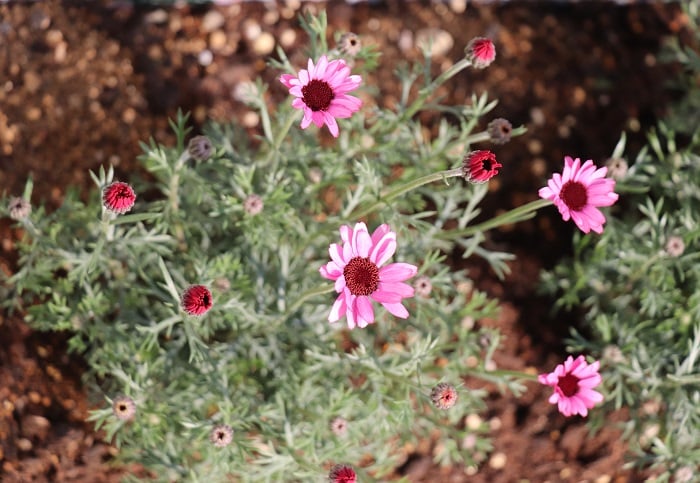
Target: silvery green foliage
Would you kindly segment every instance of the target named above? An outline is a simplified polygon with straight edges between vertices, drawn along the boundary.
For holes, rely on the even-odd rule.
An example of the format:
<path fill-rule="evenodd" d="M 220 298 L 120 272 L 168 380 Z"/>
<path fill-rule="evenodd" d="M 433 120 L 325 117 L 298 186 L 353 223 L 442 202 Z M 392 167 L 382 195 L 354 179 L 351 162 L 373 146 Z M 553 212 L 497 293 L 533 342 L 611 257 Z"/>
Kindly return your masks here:
<path fill-rule="evenodd" d="M 471 321 L 496 315 L 497 303 L 469 286 L 468 272 L 451 268 L 446 259 L 453 252 L 485 256 L 499 272 L 505 271 L 505 254 L 491 253 L 480 244 L 485 238 L 474 221 L 487 188 L 452 179 L 404 191 L 391 190 L 425 175 L 458 166 L 471 143 L 488 140 L 488 132 L 472 133 L 495 104 L 484 93 L 465 106 L 440 106 L 431 96 L 448 77 L 429 78 L 428 58 L 424 65 L 404 69 L 397 83 L 401 98 L 394 111 L 371 104 L 343 124 L 337 141 L 320 143 L 316 129 L 299 130 L 297 113 L 286 99 L 272 111 L 267 87 L 260 82 L 247 88 L 247 102 L 259 110 L 263 129 L 260 139 L 251 139 L 235 125 L 210 125 L 205 131 L 215 146 L 211 158 L 199 162 L 187 158 L 187 116 L 180 115 L 171 124 L 178 138 L 175 146 L 146 143 L 140 159 L 151 177 L 124 179 L 134 186 L 138 199 L 132 213 L 114 218 L 101 217 L 100 189 L 115 178 L 111 168 L 92 174 L 96 185 L 85 203 L 70 189 L 61 208 L 50 214 L 38 207 L 23 223 L 27 232 L 20 244 L 20 271 L 5 281 L 4 305 L 21 311 L 35 329 L 71 332 L 70 349 L 85 356 L 90 369 L 86 377 L 101 399 L 91 417 L 119 447 L 121 460 L 141 462 L 158 480 L 319 481 L 333 462 L 355 464 L 362 481 L 380 480 L 404 460 L 405 445 L 430 436 L 440 440 L 437 462 L 475 465 L 489 448 L 485 429 L 467 430 L 460 423 L 466 414 L 484 410 L 484 391 L 462 386 L 463 375 L 483 377 L 517 393 L 523 389 L 511 376 L 485 370 L 501 336 L 472 327 Z M 334 298 L 332 287 L 318 273 L 342 224 L 354 224 L 362 214 L 372 228 L 386 222 L 399 234 L 395 260 L 416 264 L 432 283 L 431 296 L 408 299 L 409 320 L 398 320 L 378 308 L 376 324 L 364 330 L 344 331 L 344 320 L 331 326 L 326 320 Z M 187 317 L 178 306 L 180 293 L 192 283 L 211 287 L 215 305 L 201 318 Z M 441 380 L 458 385 L 458 405 L 445 412 L 430 406 L 430 389 Z M 311 39 L 311 58 L 326 52 L 325 16 L 303 20 Z M 438 136 L 428 141 L 414 115 L 425 108 L 444 112 Z M 112 413 L 110 401 L 123 394 L 137 403 L 133 421 L 119 421 Z M 208 440 L 211 428 L 221 423 L 234 429 L 233 444 L 219 449 Z M 261 197 L 265 206 L 257 216 L 246 212 L 243 203 L 251 193 Z M 349 421 L 346 436 L 333 435 L 328 424 L 338 415 Z M 376 63 L 376 53 L 364 48 L 354 72 Z M 282 51 L 271 69 L 293 70 Z M 470 434 L 473 449 L 463 450 L 463 440 Z"/>
<path fill-rule="evenodd" d="M 576 234 L 574 242 L 574 259 L 561 262 L 551 273 L 544 274 L 544 289 L 559 296 L 558 307 L 582 307 L 587 330 L 583 333 L 575 332 L 570 343 L 572 350 L 584 350 L 601 359 L 601 369 L 610 407 L 629 409 L 629 420 L 624 426 L 640 466 L 652 465 L 671 471 L 700 462 L 700 297 L 700 168 L 700 129 L 684 147 L 677 146 L 674 133 L 662 124 L 648 135 L 648 145 L 637 156 L 626 175 L 618 183 L 616 190 L 622 194 L 620 202 L 611 212 L 605 231 L 598 240 Z M 624 136 L 613 157 L 623 157 Z M 600 410 L 596 424 L 602 424 Z"/>

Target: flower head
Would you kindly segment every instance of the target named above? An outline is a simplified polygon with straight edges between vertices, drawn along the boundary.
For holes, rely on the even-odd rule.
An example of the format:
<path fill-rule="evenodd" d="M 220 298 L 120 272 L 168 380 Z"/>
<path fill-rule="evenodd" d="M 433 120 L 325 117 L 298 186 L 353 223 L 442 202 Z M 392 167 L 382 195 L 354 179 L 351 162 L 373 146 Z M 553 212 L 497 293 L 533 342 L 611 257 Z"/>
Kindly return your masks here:
<path fill-rule="evenodd" d="M 409 314 L 402 304 L 402 299 L 414 296 L 414 288 L 403 282 L 417 274 L 417 266 L 405 263 L 392 263 L 382 267 L 393 255 L 396 249 L 396 234 L 385 224 L 381 225 L 370 235 L 365 224 L 361 222 L 352 227 L 346 225 L 340 228 L 342 244 L 333 243 L 329 246 L 330 262 L 320 268 L 320 273 L 324 278 L 335 281 L 335 290 L 339 294 L 331 310 L 328 319 L 332 323 L 346 315 L 349 329 L 357 327 L 363 328 L 374 322 L 373 300 L 381 304 L 392 314 L 401 318 L 407 318 Z"/>
<path fill-rule="evenodd" d="M 507 119 L 501 118 L 497 118 L 488 123 L 487 129 L 491 142 L 498 145 L 504 144 L 510 141 L 512 132 L 512 124 Z"/>
<path fill-rule="evenodd" d="M 200 285 L 192 285 L 184 291 L 181 297 L 181 306 L 188 315 L 197 316 L 205 314 L 213 305 L 213 298 L 211 292 L 206 286 Z"/>
<path fill-rule="evenodd" d="M 479 150 L 468 153 L 463 160 L 463 174 L 465 179 L 473 183 L 483 183 L 487 181 L 497 174 L 502 166 L 496 159 L 495 154 L 487 150 Z"/>
<path fill-rule="evenodd" d="M 597 169 L 591 160 L 587 160 L 582 166 L 579 158 L 573 159 L 566 155 L 565 160 L 565 167 L 562 174 L 555 173 L 548 182 L 548 186 L 539 190 L 539 197 L 553 201 L 565 221 L 571 218 L 584 233 L 588 233 L 592 230 L 597 233 L 602 233 L 606 218 L 597 207 L 610 206 L 616 202 L 619 195 L 613 192 L 616 181 L 605 177 L 607 171 L 606 167 Z"/>
<path fill-rule="evenodd" d="M 554 388 L 554 392 L 549 399 L 550 404 L 558 404 L 558 410 L 565 416 L 571 416 L 577 414 L 585 417 L 590 409 L 603 400 L 603 395 L 593 389 L 601 383 L 602 378 L 599 373 L 599 360 L 589 365 L 582 354 L 575 359 L 570 355 L 563 364 L 559 364 L 552 373 L 539 375 L 538 379 L 540 383 Z"/>
<path fill-rule="evenodd" d="M 119 214 L 123 214 L 131 210 L 131 209 L 135 203 L 136 195 L 133 189 L 129 184 L 122 182 L 114 182 L 104 187 L 102 194 L 103 206 L 110 211 Z"/>
<path fill-rule="evenodd" d="M 302 129 L 306 129 L 312 122 L 318 127 L 326 124 L 331 134 L 336 138 L 340 132 L 335 118 L 348 118 L 362 106 L 361 99 L 347 94 L 359 86 L 362 80 L 360 75 L 350 75 L 350 69 L 344 60 L 340 59 L 329 61 L 324 54 L 315 66 L 312 59 L 308 59 L 308 69 L 302 69 L 297 76 L 285 74 L 280 77 L 280 81 L 289 89 L 289 93 L 296 97 L 292 103 L 293 107 L 303 110 L 304 116 L 301 122 Z"/>
<path fill-rule="evenodd" d="M 337 464 L 331 468 L 328 476 L 329 482 L 334 483 L 357 483 L 357 477 L 356 473 L 353 468 L 347 465 Z"/>
<path fill-rule="evenodd" d="M 455 387 L 453 385 L 446 383 L 439 383 L 432 389 L 430 397 L 435 406 L 440 409 L 448 409 L 454 406 L 458 398 L 458 394 Z"/>
<path fill-rule="evenodd" d="M 211 141 L 208 137 L 200 135 L 194 137 L 189 141 L 187 150 L 189 155 L 196 161 L 204 161 L 211 157 L 214 149 Z"/>
<path fill-rule="evenodd" d="M 215 426 L 211 431 L 209 439 L 211 443 L 215 446 L 220 448 L 227 446 L 232 442 L 233 436 L 233 430 L 230 426 L 223 424 Z"/>
<path fill-rule="evenodd" d="M 117 419 L 124 421 L 128 421 L 132 419 L 135 415 L 136 407 L 135 403 L 131 397 L 121 396 L 114 399 L 112 406 L 113 413 Z"/>
<path fill-rule="evenodd" d="M 22 197 L 13 197 L 9 200 L 8 207 L 9 215 L 12 220 L 18 221 L 28 217 L 31 212 L 31 204 L 27 200 Z"/>
<path fill-rule="evenodd" d="M 473 67 L 480 69 L 487 67 L 496 59 L 496 51 L 495 46 L 490 39 L 482 37 L 476 37 L 470 41 L 465 50 L 466 57 L 471 62 Z"/>

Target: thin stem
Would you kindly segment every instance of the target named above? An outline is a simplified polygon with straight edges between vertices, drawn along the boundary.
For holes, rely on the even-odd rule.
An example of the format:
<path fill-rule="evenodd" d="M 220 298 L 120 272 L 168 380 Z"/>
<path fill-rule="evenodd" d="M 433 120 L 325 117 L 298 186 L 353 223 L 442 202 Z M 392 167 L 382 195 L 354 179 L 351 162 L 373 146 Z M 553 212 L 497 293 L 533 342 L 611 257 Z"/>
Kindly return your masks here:
<path fill-rule="evenodd" d="M 526 220 L 534 216 L 535 212 L 539 209 L 552 204 L 551 200 L 537 199 L 484 222 L 462 229 L 446 231 L 437 234 L 436 236 L 443 239 L 453 239 L 457 237 L 467 237 L 479 232 L 483 232 L 500 226 L 521 221 Z"/>
<path fill-rule="evenodd" d="M 401 117 L 401 120 L 405 120 L 409 119 L 419 111 L 430 96 L 434 92 L 435 88 L 448 80 L 467 67 L 471 65 L 471 62 L 466 58 L 459 61 L 437 77 L 427 86 L 421 89 L 417 98 L 404 112 Z"/>
<path fill-rule="evenodd" d="M 269 164 L 278 153 L 282 143 L 284 139 L 288 133 L 292 125 L 295 121 L 297 117 L 297 110 L 288 116 L 282 128 L 275 139 L 272 148 L 269 152 L 267 158 L 264 163 L 264 165 Z"/>
<path fill-rule="evenodd" d="M 334 289 L 334 285 L 328 284 L 307 291 L 302 294 L 277 320 L 276 322 L 280 323 L 299 308 L 303 303 L 312 298 L 320 295 L 332 292 Z"/>
<path fill-rule="evenodd" d="M 412 190 L 435 181 L 442 180 L 452 177 L 463 176 L 462 167 L 453 169 L 442 171 L 424 176 L 408 182 L 402 185 L 392 189 L 387 192 L 380 195 L 380 199 L 375 202 L 366 208 L 351 214 L 350 219 L 358 219 L 367 215 L 394 199 Z"/>

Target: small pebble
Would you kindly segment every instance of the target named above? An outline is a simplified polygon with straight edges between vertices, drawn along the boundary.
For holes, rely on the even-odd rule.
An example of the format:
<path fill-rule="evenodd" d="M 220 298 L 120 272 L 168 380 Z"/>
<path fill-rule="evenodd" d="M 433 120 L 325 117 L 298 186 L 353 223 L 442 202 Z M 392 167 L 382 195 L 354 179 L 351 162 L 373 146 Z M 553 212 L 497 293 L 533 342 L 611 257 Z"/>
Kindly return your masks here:
<path fill-rule="evenodd" d="M 201 28 L 204 32 L 212 32 L 220 28 L 224 25 L 225 21 L 223 14 L 216 10 L 211 10 L 206 13 L 202 19 Z"/>
<path fill-rule="evenodd" d="M 268 32 L 262 32 L 259 36 L 255 38 L 252 44 L 252 50 L 258 55 L 267 55 L 271 53 L 274 49 L 275 44 L 275 40 L 272 34 Z"/>

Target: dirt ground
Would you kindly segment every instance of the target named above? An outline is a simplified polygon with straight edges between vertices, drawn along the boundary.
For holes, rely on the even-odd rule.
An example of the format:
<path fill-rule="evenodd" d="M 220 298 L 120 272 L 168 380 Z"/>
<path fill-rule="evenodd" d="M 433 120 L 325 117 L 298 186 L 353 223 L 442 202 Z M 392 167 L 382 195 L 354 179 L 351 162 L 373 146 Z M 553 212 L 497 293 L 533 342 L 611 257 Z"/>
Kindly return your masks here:
<path fill-rule="evenodd" d="M 278 43 L 300 64 L 305 38 L 296 21 L 298 2 L 169 8 L 133 6 L 129 1 L 104 2 L 12 2 L 0 5 L 0 191 L 20 195 L 27 175 L 32 174 L 35 184 L 33 203 L 57 208 L 68 185 L 91 189 L 88 171 L 111 162 L 121 174 L 137 169 L 138 141 L 154 138 L 165 144 L 175 141 L 166 124 L 179 107 L 192 113 L 197 126 L 208 118 L 237 121 L 256 132 L 257 115 L 235 100 L 232 92 L 237 83 L 261 75 L 271 83 L 271 98 L 284 99 L 284 92 L 263 60 Z M 330 4 L 327 11 L 332 30 L 354 31 L 367 43 L 376 45 L 384 57 L 373 83 L 379 84 L 384 102 L 391 103 L 397 94 L 393 73 L 396 59 L 416 57 L 415 39 L 430 29 L 442 29 L 446 48 L 433 59 L 438 66 L 459 58 L 466 43 L 476 35 L 494 38 L 498 51 L 496 64 L 453 80 L 447 93 L 454 103 L 465 103 L 473 92 L 487 92 L 501 101 L 492 116 L 528 126 L 528 134 L 494 150 L 505 167 L 493 182 L 486 209 L 492 213 L 529 201 L 547 173 L 559 167 L 565 154 L 602 161 L 610 154 L 622 130 L 628 131 L 632 152 L 643 143 L 643 132 L 663 113 L 672 95 L 665 86 L 674 69 L 658 63 L 657 54 L 663 37 L 682 28 L 683 19 L 675 5 L 641 5 L 621 7 L 609 3 L 515 2 L 492 5 L 454 1 L 442 3 L 388 1 L 373 5 Z M 15 316 L 0 315 L 0 477 L 4 481 L 117 481 L 124 473 L 143 474 L 138 467 L 114 467 L 111 463 L 115 450 L 85 422 L 90 402 L 80 379 L 85 367 L 79 357 L 66 354 L 64 335 L 35 333 Z M 431 463 L 432 441 L 420 442 L 396 473 L 416 482 L 642 482 L 644 474 L 623 469 L 626 447 L 613 423 L 591 439 L 581 418 L 564 419 L 547 401 L 547 391 L 534 383 L 523 397 L 517 399 L 492 390 L 487 418 L 491 427 L 495 451 L 475 475 L 467 476 L 463 468 L 437 468 Z M 568 249 L 571 229 L 551 212 L 512 229 L 493 233 L 488 243 L 518 254 L 512 273 L 503 283 L 476 261 L 467 263 L 478 286 L 503 301 L 500 318 L 479 323 L 499 327 L 507 338 L 496 359 L 499 368 L 549 370 L 560 361 L 570 320 L 552 319 L 547 306 L 552 302 L 534 295 L 539 269 L 553 264 Z M 10 274 L 17 265 L 14 244 L 20 235 L 6 219 L 0 220 L 0 269 Z M 613 421 L 622 420 L 625 414 L 614 414 Z"/>

